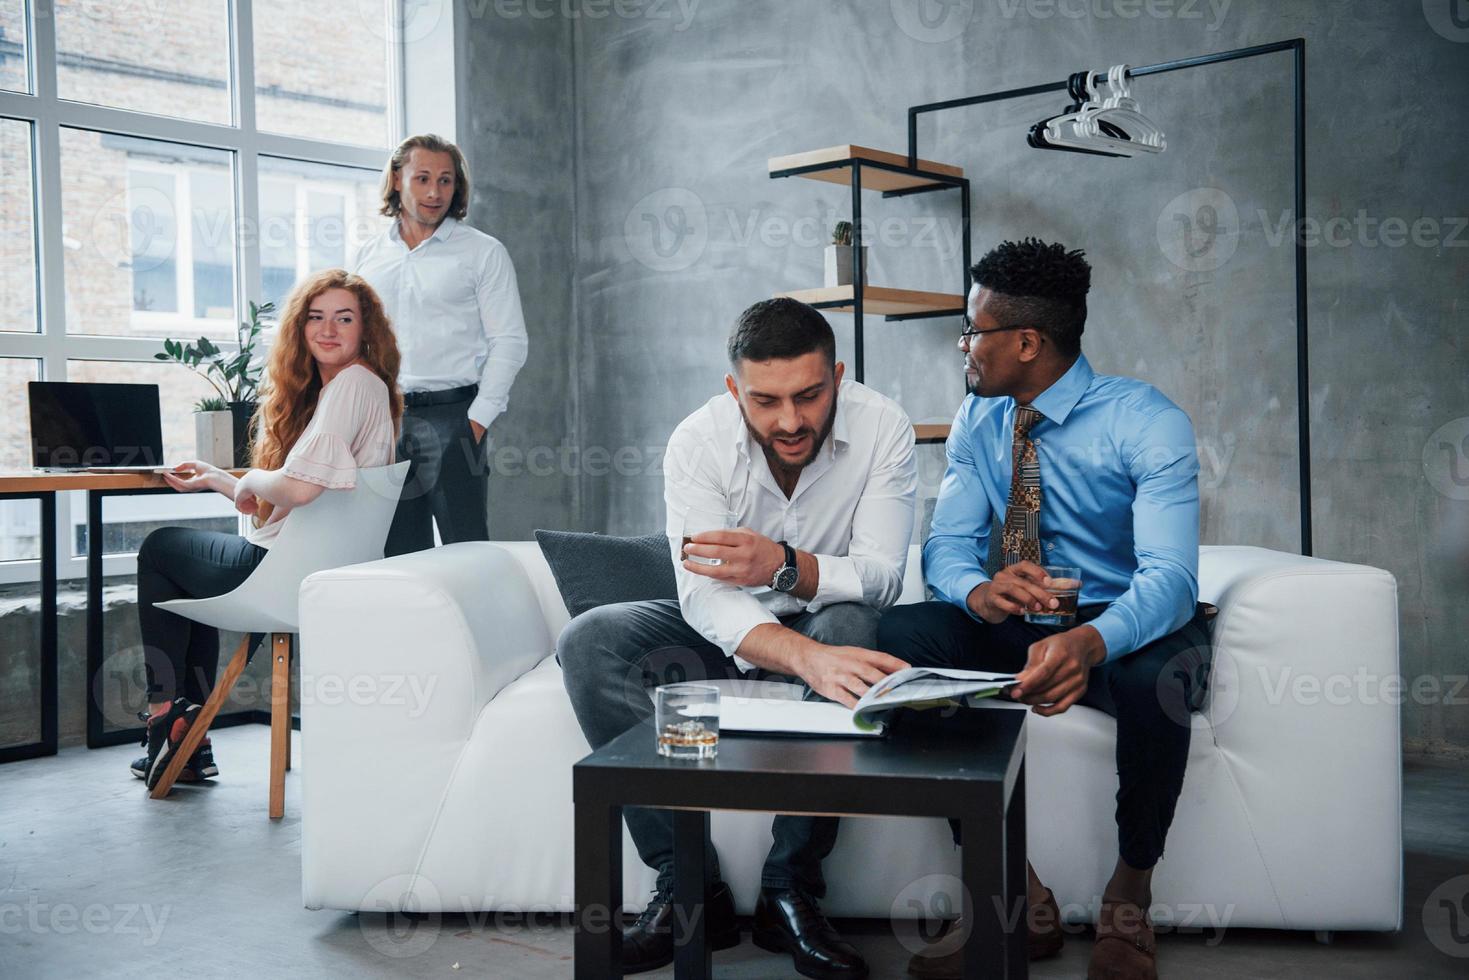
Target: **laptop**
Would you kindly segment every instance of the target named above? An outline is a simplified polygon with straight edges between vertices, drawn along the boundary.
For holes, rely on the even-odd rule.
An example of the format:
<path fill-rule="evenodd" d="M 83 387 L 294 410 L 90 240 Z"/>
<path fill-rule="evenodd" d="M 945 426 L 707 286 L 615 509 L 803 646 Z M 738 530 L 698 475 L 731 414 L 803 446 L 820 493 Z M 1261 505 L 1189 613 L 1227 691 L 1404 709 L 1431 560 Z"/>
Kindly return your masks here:
<path fill-rule="evenodd" d="M 46 470 L 104 472 L 165 472 L 173 468 L 164 465 L 158 385 L 109 383 L 29 382 L 28 387 L 33 466 Z"/>

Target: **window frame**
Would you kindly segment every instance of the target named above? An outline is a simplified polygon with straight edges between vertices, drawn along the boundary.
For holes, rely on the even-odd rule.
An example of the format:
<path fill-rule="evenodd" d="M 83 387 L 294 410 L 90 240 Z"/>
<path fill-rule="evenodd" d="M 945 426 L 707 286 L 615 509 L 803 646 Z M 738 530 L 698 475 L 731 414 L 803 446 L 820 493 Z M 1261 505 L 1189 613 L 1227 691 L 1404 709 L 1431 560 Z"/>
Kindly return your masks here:
<path fill-rule="evenodd" d="M 161 346 L 156 338 L 67 334 L 65 260 L 62 227 L 61 131 L 70 128 L 219 149 L 231 153 L 236 231 L 235 308 L 244 311 L 247 299 L 261 296 L 260 236 L 244 230 L 260 227 L 259 158 L 266 156 L 380 172 L 390 147 L 364 147 L 263 132 L 256 129 L 253 0 L 228 0 L 232 125 L 209 123 L 65 100 L 57 95 L 57 43 L 53 0 L 28 0 L 24 12 L 28 34 L 30 93 L 0 91 L 0 117 L 28 123 L 31 133 L 33 214 L 38 332 L 0 332 L 0 356 L 39 359 L 42 380 L 66 381 L 68 359 L 151 362 Z M 391 146 L 405 133 L 404 0 L 385 0 L 389 79 L 388 130 Z M 73 525 L 69 494 L 57 494 L 57 569 L 61 580 L 85 578 L 86 558 L 72 558 L 67 535 Z M 36 581 L 40 573 L 40 559 L 0 561 L 0 584 Z M 103 576 L 136 573 L 134 554 L 104 555 Z"/>

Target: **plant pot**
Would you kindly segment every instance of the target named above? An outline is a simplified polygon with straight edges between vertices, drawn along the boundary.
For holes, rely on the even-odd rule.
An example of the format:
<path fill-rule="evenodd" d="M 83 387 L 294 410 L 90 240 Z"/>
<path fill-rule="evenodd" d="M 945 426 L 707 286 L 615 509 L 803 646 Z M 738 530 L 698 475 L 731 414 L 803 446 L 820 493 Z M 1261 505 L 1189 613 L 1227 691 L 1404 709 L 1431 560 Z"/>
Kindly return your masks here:
<path fill-rule="evenodd" d="M 196 458 L 203 462 L 223 468 L 233 467 L 234 426 L 233 413 L 228 410 L 218 411 L 196 412 L 194 416 L 196 440 Z"/>
<path fill-rule="evenodd" d="M 253 401 L 230 401 L 229 406 L 232 417 L 233 443 L 233 467 L 242 469 L 250 467 L 250 452 L 249 429 L 250 421 L 255 412 L 257 403 Z"/>
<path fill-rule="evenodd" d="M 853 246 L 830 244 L 825 248 L 825 287 L 833 287 L 853 284 L 852 276 Z M 862 245 L 863 285 L 867 285 L 868 247 Z"/>

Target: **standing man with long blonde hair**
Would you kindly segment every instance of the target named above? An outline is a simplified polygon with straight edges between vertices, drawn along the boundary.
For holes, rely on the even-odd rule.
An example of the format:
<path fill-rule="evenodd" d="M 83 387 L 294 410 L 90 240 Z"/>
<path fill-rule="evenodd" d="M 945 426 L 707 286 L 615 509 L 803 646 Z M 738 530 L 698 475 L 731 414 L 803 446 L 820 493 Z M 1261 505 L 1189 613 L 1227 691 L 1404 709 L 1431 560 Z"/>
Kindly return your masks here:
<path fill-rule="evenodd" d="M 430 133 L 406 138 L 393 152 L 383 172 L 381 213 L 395 219 L 383 233 L 367 242 L 356 258 L 355 271 L 373 285 L 388 310 L 402 354 L 400 381 L 406 406 L 397 456 L 412 465 L 388 539 L 388 556 L 432 548 L 435 523 L 443 543 L 489 539 L 487 513 L 489 426 L 507 407 L 510 388 L 527 356 L 528 340 L 514 267 L 507 250 L 497 239 L 462 223 L 468 209 L 470 184 L 467 164 L 458 146 Z"/>

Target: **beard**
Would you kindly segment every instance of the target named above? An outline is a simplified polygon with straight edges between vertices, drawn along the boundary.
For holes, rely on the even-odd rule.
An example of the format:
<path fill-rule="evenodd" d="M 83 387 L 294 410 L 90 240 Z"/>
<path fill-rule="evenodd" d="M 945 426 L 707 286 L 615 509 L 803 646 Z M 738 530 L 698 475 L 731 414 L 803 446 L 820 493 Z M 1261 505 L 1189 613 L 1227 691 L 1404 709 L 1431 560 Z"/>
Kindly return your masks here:
<path fill-rule="evenodd" d="M 808 426 L 790 435 L 798 437 L 805 434 L 812 434 L 812 447 L 804 458 L 795 463 L 787 463 L 774 447 L 774 437 L 762 434 L 751 422 L 742 404 L 740 411 L 749 432 L 761 448 L 772 472 L 791 474 L 800 472 L 814 460 L 833 428 L 837 407 L 836 397 L 833 397 L 832 407 L 820 430 L 815 432 Z"/>
<path fill-rule="evenodd" d="M 965 386 L 967 394 L 978 397 L 984 397 L 982 390 L 983 381 L 977 365 L 966 359 L 965 364 Z M 970 371 L 974 372 L 971 378 Z"/>

